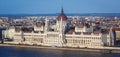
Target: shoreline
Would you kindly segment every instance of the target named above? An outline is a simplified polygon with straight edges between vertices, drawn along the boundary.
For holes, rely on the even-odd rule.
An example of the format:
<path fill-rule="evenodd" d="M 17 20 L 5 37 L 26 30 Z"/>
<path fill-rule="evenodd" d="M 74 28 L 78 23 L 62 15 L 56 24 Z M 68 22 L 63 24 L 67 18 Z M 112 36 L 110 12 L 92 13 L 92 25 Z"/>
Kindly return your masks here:
<path fill-rule="evenodd" d="M 45 49 L 58 50 L 62 50 L 75 51 L 80 51 L 87 52 L 91 52 L 104 53 L 120 53 L 120 49 L 106 49 L 92 48 L 73 48 L 61 47 L 57 47 L 43 46 L 38 46 L 26 45 L 22 45 L 8 44 L 0 44 L 0 46 L 3 46 L 14 47 L 27 48 L 32 48 Z"/>

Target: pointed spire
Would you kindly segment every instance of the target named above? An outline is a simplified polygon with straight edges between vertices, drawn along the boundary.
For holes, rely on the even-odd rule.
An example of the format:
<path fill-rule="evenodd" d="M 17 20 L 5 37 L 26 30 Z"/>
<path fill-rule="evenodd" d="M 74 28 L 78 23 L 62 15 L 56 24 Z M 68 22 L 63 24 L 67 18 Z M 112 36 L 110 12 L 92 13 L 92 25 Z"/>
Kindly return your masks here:
<path fill-rule="evenodd" d="M 59 16 L 57 18 L 58 21 L 61 21 L 61 16 L 62 18 L 62 20 L 65 21 L 67 20 L 67 17 L 64 13 L 63 7 L 61 7 L 61 12 Z"/>
<path fill-rule="evenodd" d="M 63 14 L 64 13 L 63 6 L 61 8 L 61 13 Z"/>

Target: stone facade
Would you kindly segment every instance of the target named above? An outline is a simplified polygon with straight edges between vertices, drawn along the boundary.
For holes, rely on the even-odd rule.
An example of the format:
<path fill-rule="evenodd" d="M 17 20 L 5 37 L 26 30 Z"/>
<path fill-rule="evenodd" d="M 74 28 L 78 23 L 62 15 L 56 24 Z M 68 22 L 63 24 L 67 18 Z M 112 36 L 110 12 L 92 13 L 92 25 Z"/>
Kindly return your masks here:
<path fill-rule="evenodd" d="M 56 21 L 57 23 L 55 25 L 56 28 L 52 31 L 50 30 L 49 21 L 47 18 L 45 21 L 45 25 L 39 24 L 41 25 L 37 24 L 37 26 L 34 26 L 34 30 L 27 32 L 21 31 L 23 30 L 17 31 L 15 31 L 15 27 L 11 27 L 8 29 L 3 31 L 4 38 L 8 38 L 13 40 L 11 41 L 5 41 L 5 43 L 23 44 L 27 44 L 34 45 L 32 44 L 47 46 L 55 46 L 64 47 L 62 46 L 69 47 L 85 47 L 83 48 L 90 47 L 94 48 L 98 47 L 109 46 L 114 46 L 115 44 L 115 40 L 117 39 L 115 39 L 113 31 L 109 31 L 109 33 L 108 34 L 100 33 L 95 33 L 91 32 L 93 31 L 93 28 L 92 27 L 87 25 L 88 26 L 84 26 L 84 24 L 80 26 L 75 26 L 75 30 L 70 32 L 66 32 L 68 26 L 67 25 L 67 18 L 64 13 L 62 9 L 62 13 L 61 13 L 59 17 L 58 15 L 58 20 Z"/>

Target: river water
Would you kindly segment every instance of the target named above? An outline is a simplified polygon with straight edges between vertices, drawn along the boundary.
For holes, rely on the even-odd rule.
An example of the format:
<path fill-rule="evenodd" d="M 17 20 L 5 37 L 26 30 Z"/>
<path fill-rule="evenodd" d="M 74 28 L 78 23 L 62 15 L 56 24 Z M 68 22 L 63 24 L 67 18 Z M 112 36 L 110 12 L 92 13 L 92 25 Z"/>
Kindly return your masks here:
<path fill-rule="evenodd" d="M 0 57 L 120 57 L 120 54 L 106 54 L 102 53 L 88 52 L 76 51 L 72 51 L 58 50 L 43 49 L 31 48 L 27 48 L 13 47 L 6 47 L 0 46 Z"/>

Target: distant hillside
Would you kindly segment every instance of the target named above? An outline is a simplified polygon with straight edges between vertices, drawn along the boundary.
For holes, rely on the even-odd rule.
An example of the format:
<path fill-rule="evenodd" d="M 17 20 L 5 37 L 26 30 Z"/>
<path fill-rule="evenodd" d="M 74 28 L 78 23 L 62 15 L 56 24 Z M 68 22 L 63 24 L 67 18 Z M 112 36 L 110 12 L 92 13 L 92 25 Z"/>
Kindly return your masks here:
<path fill-rule="evenodd" d="M 114 16 L 119 17 L 120 17 L 120 13 L 85 13 L 81 14 L 65 14 L 68 16 L 98 16 L 111 17 L 116 17 Z M 17 18 L 28 16 L 58 16 L 60 14 L 58 13 L 56 14 L 0 14 L 0 17 L 4 17 Z"/>

